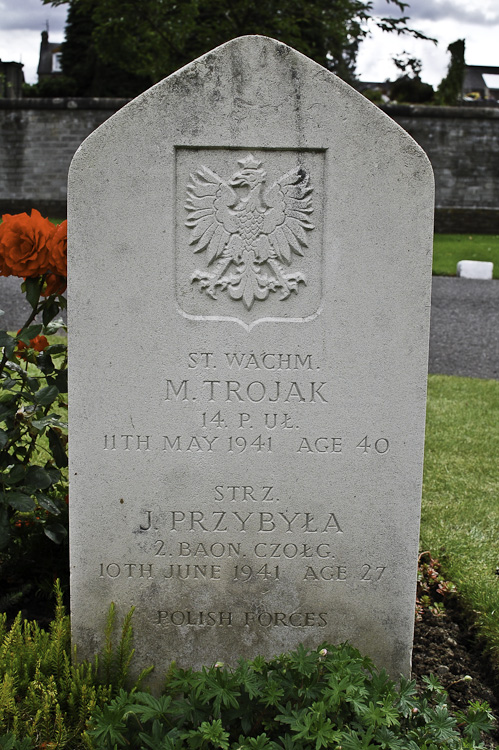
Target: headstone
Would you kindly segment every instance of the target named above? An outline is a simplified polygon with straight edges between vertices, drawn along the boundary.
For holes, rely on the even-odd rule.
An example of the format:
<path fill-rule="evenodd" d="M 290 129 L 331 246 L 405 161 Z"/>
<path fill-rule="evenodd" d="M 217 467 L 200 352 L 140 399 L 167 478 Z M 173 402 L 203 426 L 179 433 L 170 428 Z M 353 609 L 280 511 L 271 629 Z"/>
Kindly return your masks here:
<path fill-rule="evenodd" d="M 491 280 L 493 276 L 493 263 L 484 261 L 462 260 L 457 263 L 457 276 L 463 278 L 470 279 Z"/>
<path fill-rule="evenodd" d="M 191 667 L 260 654 L 270 656 L 303 644 L 350 641 L 396 676 L 409 673 L 413 628 L 424 434 L 431 267 L 433 191 L 430 163 L 418 145 L 377 107 L 322 67 L 277 41 L 258 36 L 238 38 L 203 56 L 138 97 L 94 132 L 74 156 L 69 183 L 70 285 L 70 373 L 71 583 L 73 635 L 81 656 L 90 656 L 103 642 L 106 615 L 111 601 L 123 617 L 133 604 L 137 669 L 153 662 L 158 686 L 171 660 Z"/>

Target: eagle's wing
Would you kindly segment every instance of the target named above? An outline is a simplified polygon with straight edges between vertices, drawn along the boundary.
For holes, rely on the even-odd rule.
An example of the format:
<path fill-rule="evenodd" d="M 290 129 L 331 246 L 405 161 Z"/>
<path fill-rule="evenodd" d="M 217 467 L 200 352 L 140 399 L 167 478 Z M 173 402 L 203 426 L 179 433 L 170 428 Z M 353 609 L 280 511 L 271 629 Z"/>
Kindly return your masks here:
<path fill-rule="evenodd" d="M 291 251 L 303 256 L 303 248 L 307 247 L 307 240 L 306 231 L 315 228 L 308 217 L 313 211 L 311 194 L 313 189 L 309 184 L 309 176 L 303 167 L 298 166 L 277 180 L 264 194 L 264 201 L 268 208 L 265 214 L 262 232 L 268 235 L 271 244 L 279 260 L 289 263 L 291 258 Z"/>
<path fill-rule="evenodd" d="M 187 188 L 187 200 L 185 207 L 188 212 L 188 217 L 185 223 L 191 230 L 191 237 L 190 244 L 195 245 L 194 252 L 207 251 L 208 264 L 221 256 L 230 237 L 237 229 L 230 207 L 237 203 L 237 197 L 233 189 L 218 175 L 207 167 L 203 166 L 191 176 Z"/>

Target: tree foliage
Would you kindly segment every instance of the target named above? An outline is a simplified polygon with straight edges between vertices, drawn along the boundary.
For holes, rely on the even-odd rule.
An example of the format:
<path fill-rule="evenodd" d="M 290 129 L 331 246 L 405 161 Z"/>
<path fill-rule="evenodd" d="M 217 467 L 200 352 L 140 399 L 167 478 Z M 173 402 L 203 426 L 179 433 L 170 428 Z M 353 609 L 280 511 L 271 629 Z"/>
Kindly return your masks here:
<path fill-rule="evenodd" d="M 465 39 L 459 39 L 449 45 L 447 49 L 451 55 L 451 59 L 448 68 L 447 74 L 440 83 L 437 92 L 437 100 L 439 104 L 448 105 L 456 105 L 462 95 L 463 84 L 465 68 Z"/>
<path fill-rule="evenodd" d="M 112 55 L 105 58 L 100 54 L 94 40 L 94 32 L 96 32 L 96 22 L 94 18 L 95 3 L 70 2 L 68 12 L 66 27 L 66 38 L 62 48 L 62 67 L 65 79 L 64 84 L 67 88 L 66 95 L 77 96 L 116 96 L 133 97 L 148 87 L 151 83 L 149 77 L 141 77 L 136 70 L 129 70 L 113 60 Z"/>
<path fill-rule="evenodd" d="M 263 3 L 259 0 L 143 0 L 139 4 L 134 0 L 43 0 L 54 5 L 69 3 L 67 38 L 63 50 L 63 73 L 78 80 L 80 92 L 96 95 L 131 95 L 158 81 L 202 54 L 235 37 L 250 34 L 260 34 L 272 37 L 290 45 L 350 82 L 354 79 L 356 59 L 360 42 L 367 34 L 367 23 L 372 14 L 372 0 L 267 0 Z M 419 32 L 408 28 L 406 15 L 399 18 L 385 17 L 377 21 L 382 30 L 409 33 L 420 38 L 426 38 Z M 385 0 L 404 13 L 407 4 L 398 0 Z"/>
<path fill-rule="evenodd" d="M 433 87 L 421 80 L 422 64 L 421 60 L 411 56 L 406 52 L 393 58 L 393 62 L 400 71 L 402 75 L 391 85 L 390 94 L 391 99 L 400 103 L 424 103 L 429 102 L 433 99 L 434 93 Z"/>

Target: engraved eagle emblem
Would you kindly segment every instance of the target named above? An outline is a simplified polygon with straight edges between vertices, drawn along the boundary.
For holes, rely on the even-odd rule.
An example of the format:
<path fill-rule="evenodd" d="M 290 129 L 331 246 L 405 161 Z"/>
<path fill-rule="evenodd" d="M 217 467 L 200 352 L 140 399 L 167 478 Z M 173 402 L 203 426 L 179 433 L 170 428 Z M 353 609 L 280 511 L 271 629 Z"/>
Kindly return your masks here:
<path fill-rule="evenodd" d="M 250 155 L 237 161 L 241 168 L 227 181 L 206 166 L 201 166 L 190 178 L 187 188 L 187 201 L 185 205 L 188 215 L 185 225 L 191 230 L 190 243 L 195 253 L 205 252 L 209 270 L 195 270 L 190 282 L 199 284 L 200 290 L 216 300 L 219 290 L 227 292 L 232 299 L 241 300 L 249 311 L 255 301 L 265 300 L 271 292 L 279 292 L 279 300 L 285 300 L 293 292 L 298 293 L 299 283 L 306 285 L 306 277 L 300 272 L 288 272 L 285 267 L 290 265 L 294 254 L 302 257 L 307 246 L 307 233 L 314 228 L 309 217 L 313 211 L 309 173 L 300 165 L 283 175 L 270 186 L 266 188 L 266 175 L 261 162 Z"/>

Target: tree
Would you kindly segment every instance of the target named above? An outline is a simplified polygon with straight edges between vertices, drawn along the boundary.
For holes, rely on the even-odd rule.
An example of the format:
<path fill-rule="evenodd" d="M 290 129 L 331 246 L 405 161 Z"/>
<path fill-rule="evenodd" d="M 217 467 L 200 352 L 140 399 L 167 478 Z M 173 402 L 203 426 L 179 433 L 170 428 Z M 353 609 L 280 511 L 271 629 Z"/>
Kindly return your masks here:
<path fill-rule="evenodd" d="M 437 103 L 444 105 L 455 105 L 462 96 L 462 92 L 465 68 L 465 39 L 459 39 L 449 45 L 447 50 L 451 55 L 451 59 L 448 68 L 447 74 L 440 83 L 437 90 Z"/>
<path fill-rule="evenodd" d="M 43 0 L 54 5 L 70 2 L 69 24 L 76 25 L 78 13 L 92 26 L 87 38 L 87 52 L 94 55 L 98 62 L 137 77 L 151 85 L 211 49 L 235 37 L 247 34 L 260 34 L 273 37 L 292 46 L 349 82 L 354 80 L 356 59 L 360 42 L 367 34 L 367 21 L 371 18 L 372 0 L 157 0 L 78 0 Z M 384 30 L 399 33 L 410 33 L 419 38 L 426 38 L 423 34 L 407 27 L 408 18 L 404 16 L 398 19 L 387 17 L 379 20 L 378 25 Z M 408 5 L 400 0 L 385 0 L 403 12 Z M 63 73 L 70 75 L 65 68 L 63 55 Z"/>
<path fill-rule="evenodd" d="M 116 96 L 133 97 L 148 87 L 150 82 L 148 77 L 142 77 L 134 71 L 129 71 L 118 65 L 112 60 L 104 60 L 96 48 L 93 37 L 95 31 L 94 10 L 89 2 L 81 5 L 70 1 L 65 32 L 65 41 L 62 46 L 62 68 L 68 91 L 66 95 L 79 96 Z"/>
<path fill-rule="evenodd" d="M 420 75 L 422 70 L 422 63 L 420 59 L 410 56 L 407 52 L 403 52 L 400 56 L 393 58 L 393 62 L 400 71 L 402 75 L 392 84 L 390 91 L 390 98 L 400 103 L 423 103 L 431 101 L 434 95 L 434 91 L 432 86 L 423 82 Z"/>

